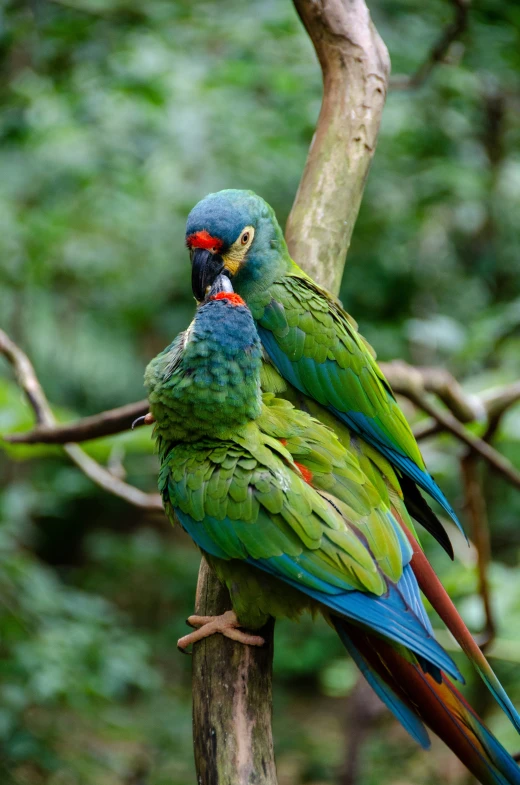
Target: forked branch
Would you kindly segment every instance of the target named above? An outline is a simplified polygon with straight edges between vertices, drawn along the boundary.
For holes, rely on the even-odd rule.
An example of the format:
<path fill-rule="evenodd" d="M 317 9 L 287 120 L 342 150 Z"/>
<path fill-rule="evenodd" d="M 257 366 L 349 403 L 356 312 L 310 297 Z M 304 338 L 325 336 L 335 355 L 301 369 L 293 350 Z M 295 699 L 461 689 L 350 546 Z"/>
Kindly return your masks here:
<path fill-rule="evenodd" d="M 122 481 L 90 457 L 81 447 L 73 443 L 65 443 L 64 451 L 78 468 L 95 483 L 107 491 L 142 509 L 153 511 L 162 511 L 162 504 L 158 494 L 148 494 Z M 28 357 L 9 337 L 4 331 L 0 330 L 0 352 L 9 362 L 13 368 L 18 384 L 24 392 L 29 403 L 34 412 L 37 423 L 41 426 L 51 430 L 55 428 L 56 421 L 43 390 L 36 375 L 34 368 Z"/>
<path fill-rule="evenodd" d="M 449 24 L 445 27 L 438 39 L 416 71 L 412 76 L 397 75 L 391 79 L 391 87 L 399 89 L 415 89 L 421 86 L 428 78 L 435 67 L 440 63 L 445 61 L 454 42 L 460 39 L 467 30 L 469 19 L 470 0 L 450 0 L 453 7 L 453 17 Z"/>

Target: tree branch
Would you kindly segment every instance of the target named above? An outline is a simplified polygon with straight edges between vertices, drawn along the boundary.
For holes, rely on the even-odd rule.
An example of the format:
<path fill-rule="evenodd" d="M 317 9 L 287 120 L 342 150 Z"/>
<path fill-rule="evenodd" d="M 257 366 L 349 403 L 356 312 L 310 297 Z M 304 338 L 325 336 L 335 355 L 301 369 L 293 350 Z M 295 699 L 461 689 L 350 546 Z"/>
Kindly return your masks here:
<path fill-rule="evenodd" d="M 274 622 L 270 621 L 259 633 L 267 642 L 262 648 L 245 646 L 219 635 L 209 637 L 195 645 L 193 655 L 193 711 L 194 751 L 198 777 L 197 782 L 206 785 L 218 783 L 225 785 L 277 785 L 271 725 L 273 636 Z M 203 557 L 199 573 L 196 598 L 196 614 L 213 616 L 230 609 L 229 594 L 216 578 Z"/>
<path fill-rule="evenodd" d="M 403 75 L 399 74 L 393 77 L 390 84 L 391 88 L 404 89 L 415 89 L 423 85 L 437 64 L 444 61 L 452 44 L 466 32 L 468 25 L 470 4 L 472 0 L 450 0 L 454 10 L 453 20 L 444 29 L 440 37 L 423 62 L 412 76 Z"/>
<path fill-rule="evenodd" d="M 390 64 L 386 48 L 372 23 L 364 0 L 295 0 L 295 7 L 314 45 L 323 73 L 324 93 L 318 124 L 309 152 L 305 168 L 286 228 L 286 237 L 293 258 L 315 279 L 335 294 L 339 291 L 346 256 L 375 147 L 386 94 Z"/>
<path fill-rule="evenodd" d="M 486 431 L 482 439 L 487 442 L 491 442 L 500 424 L 501 419 L 510 407 L 520 401 L 520 380 L 502 388 L 484 393 L 483 401 L 488 413 L 488 422 Z"/>
<path fill-rule="evenodd" d="M 465 393 L 457 380 L 445 369 L 438 367 L 414 367 L 401 360 L 395 360 L 391 362 L 379 364 L 391 386 L 394 393 L 410 398 L 427 392 L 435 394 L 455 416 L 460 422 L 467 423 L 487 418 L 486 407 L 479 397 Z"/>
<path fill-rule="evenodd" d="M 447 431 L 476 451 L 510 482 L 519 487 L 520 473 L 496 450 L 488 444 L 504 412 L 520 400 L 520 381 L 478 396 L 465 393 L 459 384 L 449 372 L 440 368 L 416 368 L 400 360 L 379 364 L 395 393 L 406 397 L 428 413 L 436 412 L 431 418 L 415 426 L 414 435 L 420 440 Z M 134 420 L 148 411 L 148 402 L 144 400 L 62 425 L 57 425 L 51 412 L 51 419 L 37 417 L 38 426 L 27 433 L 16 433 L 3 436 L 4 440 L 14 444 L 66 444 L 71 441 L 84 441 L 118 433 L 129 429 Z M 90 459 L 83 453 L 74 455 L 74 460 L 91 479 L 102 487 L 140 507 L 160 510 L 159 498 L 133 489 L 136 493 L 130 493 L 127 489 L 133 487 L 123 483 L 117 488 L 118 479 Z M 481 440 L 459 424 L 476 420 L 487 420 L 488 426 L 485 435 Z M 427 400 L 426 393 L 433 393 L 443 402 L 454 416 L 433 407 Z M 28 390 L 27 395 L 33 407 L 40 405 L 34 399 L 33 391 Z"/>
<path fill-rule="evenodd" d="M 146 399 L 132 404 L 128 404 L 68 423 L 49 426 L 43 424 L 26 433 L 15 433 L 2 437 L 7 441 L 13 444 L 35 444 L 39 443 L 52 444 L 63 444 L 71 441 L 81 442 L 116 434 L 130 429 L 134 421 L 148 412 L 149 404 Z"/>
<path fill-rule="evenodd" d="M 495 639 L 497 628 L 492 605 L 488 571 L 491 560 L 491 542 L 485 497 L 482 488 L 482 483 L 479 477 L 479 464 L 478 455 L 469 448 L 461 460 L 461 470 L 465 495 L 466 509 L 471 525 L 472 538 L 477 550 L 478 559 L 477 563 L 479 584 L 479 593 L 482 601 L 486 622 L 479 644 L 482 649 L 488 649 Z M 487 443 L 491 442 L 507 409 L 520 399 L 520 381 L 487 395 L 488 425 L 482 440 Z"/>
<path fill-rule="evenodd" d="M 153 511 L 162 511 L 162 506 L 159 494 L 147 494 L 121 480 L 113 475 L 84 452 L 77 444 L 68 443 L 64 445 L 64 450 L 75 465 L 90 479 L 105 490 L 142 509 Z M 30 405 L 34 412 L 37 423 L 43 427 L 51 430 L 55 428 L 55 419 L 44 392 L 28 357 L 7 335 L 4 331 L 0 330 L 0 354 L 3 354 L 13 367 L 18 384 L 24 392 Z"/>
<path fill-rule="evenodd" d="M 395 393 L 408 397 L 413 394 L 428 392 L 436 394 L 462 423 L 485 418 L 487 408 L 500 406 L 503 397 L 506 407 L 520 398 L 520 385 L 499 391 L 496 404 L 493 395 L 486 394 L 483 401 L 477 396 L 468 396 L 451 374 L 440 368 L 416 368 L 400 360 L 379 364 Z M 71 441 L 79 442 L 116 434 L 129 429 L 135 419 L 146 413 L 149 407 L 147 399 L 138 402 L 109 410 L 102 413 L 64 424 L 49 426 L 41 425 L 26 433 L 15 433 L 2 437 L 7 441 L 14 444 L 62 444 Z"/>
<path fill-rule="evenodd" d="M 482 599 L 486 622 L 478 641 L 479 646 L 484 649 L 492 643 L 496 635 L 496 626 L 491 601 L 491 595 L 488 576 L 488 567 L 491 560 L 491 549 L 486 504 L 478 472 L 478 455 L 470 448 L 461 460 L 461 469 L 465 498 L 466 511 L 471 527 L 471 538 L 477 550 L 477 564 L 479 584 L 479 593 Z"/>
<path fill-rule="evenodd" d="M 515 487 L 520 488 L 520 472 L 516 470 L 512 463 L 486 442 L 463 427 L 453 415 L 438 408 L 431 403 L 425 395 L 411 395 L 410 399 L 420 408 L 437 420 L 444 430 L 451 433 L 487 461 L 492 467 L 503 475 Z"/>
<path fill-rule="evenodd" d="M 520 401 L 520 382 L 516 382 L 500 388 L 487 391 L 477 396 L 472 396 L 472 400 L 477 399 L 478 407 L 485 411 L 485 419 L 487 423 L 487 428 L 482 438 L 484 442 L 490 442 L 498 427 L 501 419 L 508 409 Z M 416 425 L 414 429 L 415 438 L 419 440 L 431 437 L 444 431 L 442 424 L 433 417 Z M 446 399 L 445 404 L 456 414 Z M 396 390 L 406 396 L 406 390 Z M 436 392 L 430 388 L 429 392 Z"/>

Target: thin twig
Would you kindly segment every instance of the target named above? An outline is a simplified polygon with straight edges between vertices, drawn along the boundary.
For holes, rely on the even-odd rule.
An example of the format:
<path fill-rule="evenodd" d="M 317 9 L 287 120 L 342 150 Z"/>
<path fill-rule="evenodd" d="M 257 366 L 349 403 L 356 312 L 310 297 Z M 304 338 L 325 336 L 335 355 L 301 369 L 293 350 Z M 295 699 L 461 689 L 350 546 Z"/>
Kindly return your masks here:
<path fill-rule="evenodd" d="M 454 18 L 444 29 L 440 37 L 416 72 L 410 76 L 398 74 L 390 80 L 390 87 L 400 89 L 415 89 L 423 85 L 437 64 L 444 61 L 452 44 L 466 32 L 468 25 L 470 0 L 449 0 L 454 9 Z"/>
<path fill-rule="evenodd" d="M 461 470 L 464 487 L 467 513 L 471 522 L 472 538 L 477 550 L 478 558 L 477 562 L 479 583 L 479 593 L 482 600 L 486 621 L 483 633 L 479 644 L 482 649 L 489 647 L 496 637 L 496 626 L 491 599 L 488 571 L 491 558 L 491 547 L 489 525 L 485 499 L 478 473 L 478 455 L 470 448 L 461 460 Z M 505 388 L 486 394 L 486 407 L 488 411 L 488 426 L 482 440 L 487 443 L 491 442 L 500 425 L 501 419 L 510 407 L 520 399 L 520 381 Z"/>
<path fill-rule="evenodd" d="M 364 677 L 360 674 L 347 705 L 347 742 L 345 748 L 345 755 L 339 776 L 339 785 L 355 785 L 359 782 L 362 762 L 363 749 L 385 707 Z"/>
<path fill-rule="evenodd" d="M 163 511 L 159 494 L 148 494 L 124 482 L 112 474 L 84 452 L 76 443 L 65 443 L 64 450 L 75 465 L 90 479 L 105 490 L 142 509 L 153 511 Z M 26 354 L 14 343 L 4 331 L 0 330 L 0 351 L 13 367 L 18 384 L 24 392 L 30 405 L 34 412 L 37 423 L 49 429 L 54 429 L 56 421 L 46 397 L 37 377 L 33 366 Z"/>
<path fill-rule="evenodd" d="M 460 421 L 467 422 L 486 418 L 486 405 L 478 397 L 465 394 L 460 385 L 448 371 L 437 368 L 416 368 L 400 360 L 387 363 L 381 363 L 380 366 L 395 393 L 408 397 L 429 392 L 436 394 Z M 29 432 L 9 434 L 2 437 L 7 441 L 14 444 L 62 444 L 69 441 L 80 442 L 119 433 L 129 429 L 135 419 L 147 412 L 149 407 L 147 399 L 138 402 L 109 410 L 68 423 L 52 426 L 40 425 Z M 512 394 L 508 391 L 504 393 L 504 398 L 509 400 Z M 495 405 L 491 397 L 489 405 Z M 514 387 L 513 395 L 517 392 Z M 443 430 L 437 426 L 436 430 Z"/>
<path fill-rule="evenodd" d="M 485 627 L 478 640 L 479 647 L 484 649 L 492 643 L 496 635 L 496 625 L 493 613 L 488 575 L 488 569 L 491 558 L 490 536 L 487 516 L 486 503 L 478 474 L 479 456 L 470 448 L 461 460 L 461 469 L 465 498 L 466 511 L 471 524 L 471 531 L 472 539 L 477 551 L 477 564 L 479 584 L 479 594 L 482 599 L 485 616 Z"/>
<path fill-rule="evenodd" d="M 15 433 L 2 437 L 7 441 L 14 444 L 35 444 L 39 443 L 52 444 L 63 444 L 71 441 L 80 442 L 117 434 L 130 429 L 135 420 L 149 411 L 149 405 L 147 399 L 109 410 L 68 423 L 51 426 L 41 425 L 26 433 Z"/>
<path fill-rule="evenodd" d="M 430 402 L 425 395 L 409 396 L 416 405 L 440 423 L 444 430 L 451 433 L 486 460 L 492 467 L 503 475 L 511 484 L 520 489 L 520 473 L 515 468 L 512 463 L 487 443 L 464 428 L 454 416 L 438 408 Z"/>
<path fill-rule="evenodd" d="M 472 396 L 473 403 L 477 398 L 479 408 L 483 409 L 486 413 L 487 428 L 481 439 L 486 442 L 490 442 L 495 434 L 501 419 L 508 409 L 520 401 L 520 382 L 515 382 L 500 388 L 491 390 L 482 393 L 478 396 Z M 413 430 L 416 440 L 422 440 L 437 435 L 444 431 L 442 424 L 434 418 L 428 418 L 415 425 Z M 406 390 L 398 390 L 394 385 L 394 391 L 406 396 Z M 444 398 L 444 402 L 455 415 L 454 409 L 450 407 L 448 401 Z M 428 392 L 437 392 L 430 388 Z"/>
<path fill-rule="evenodd" d="M 515 404 L 520 401 L 520 381 L 497 390 L 484 394 L 483 399 L 484 404 L 488 412 L 488 421 L 487 428 L 482 438 L 487 442 L 491 442 L 498 429 L 501 419 L 508 409 Z"/>
<path fill-rule="evenodd" d="M 428 418 L 416 424 L 413 428 L 413 433 L 416 440 L 419 441 L 436 436 L 444 430 L 441 424 L 436 420 L 432 418 Z"/>
<path fill-rule="evenodd" d="M 401 360 L 396 360 L 386 363 L 380 363 L 380 366 L 395 394 L 399 394 L 409 398 L 429 392 L 435 394 L 455 416 L 460 421 L 465 423 L 486 419 L 486 409 L 479 397 L 465 393 L 459 382 L 446 369 L 437 367 L 415 367 Z"/>

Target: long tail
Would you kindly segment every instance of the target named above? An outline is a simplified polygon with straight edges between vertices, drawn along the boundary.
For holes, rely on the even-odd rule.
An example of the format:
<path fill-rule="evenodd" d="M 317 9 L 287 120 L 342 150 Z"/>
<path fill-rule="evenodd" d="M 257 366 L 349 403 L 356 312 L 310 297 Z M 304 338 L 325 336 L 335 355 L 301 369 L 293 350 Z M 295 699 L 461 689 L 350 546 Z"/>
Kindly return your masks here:
<path fill-rule="evenodd" d="M 424 747 L 429 746 L 429 739 L 423 723 L 430 727 L 452 750 L 482 785 L 520 785 L 520 767 L 495 738 L 447 677 L 442 674 L 440 681 L 425 671 L 413 656 L 409 657 L 405 650 L 398 651 L 385 641 L 343 620 L 335 619 L 336 628 L 345 646 L 375 691 L 416 740 Z"/>
<path fill-rule="evenodd" d="M 516 729 L 520 732 L 520 716 L 492 669 L 490 665 L 469 631 L 417 542 L 401 518 L 400 520 L 402 527 L 414 551 L 411 566 L 420 587 L 434 609 L 457 641 L 496 700 L 507 715 Z"/>

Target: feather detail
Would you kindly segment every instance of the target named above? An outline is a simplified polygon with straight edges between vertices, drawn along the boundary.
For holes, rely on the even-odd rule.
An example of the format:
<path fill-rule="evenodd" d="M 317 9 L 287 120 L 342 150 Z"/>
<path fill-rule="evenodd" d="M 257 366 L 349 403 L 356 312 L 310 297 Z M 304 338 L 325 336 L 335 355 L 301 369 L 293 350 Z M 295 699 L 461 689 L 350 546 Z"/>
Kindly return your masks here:
<path fill-rule="evenodd" d="M 475 668 L 477 672 L 503 710 L 507 714 L 515 728 L 520 734 L 520 716 L 497 678 L 490 665 L 463 621 L 449 596 L 436 575 L 419 545 L 402 521 L 402 527 L 413 549 L 413 557 L 411 561 L 411 566 L 421 589 L 439 616 L 443 621 Z"/>
<path fill-rule="evenodd" d="M 440 737 L 483 785 L 520 785 L 520 767 L 500 744 L 446 676 L 441 675 L 440 683 L 430 674 L 424 672 L 420 665 L 390 646 L 387 642 L 343 622 L 335 622 L 339 635 L 356 660 L 362 661 L 362 671 L 369 682 L 406 729 L 422 744 L 423 738 L 420 722 L 424 722 Z M 401 710 L 404 704 L 415 716 L 415 723 L 408 713 Z"/>
<path fill-rule="evenodd" d="M 255 306 L 254 297 L 250 303 L 256 318 L 260 337 L 269 359 L 287 381 L 298 390 L 329 409 L 339 419 L 374 446 L 397 470 L 409 478 L 439 503 L 462 531 L 460 523 L 452 507 L 427 471 L 412 432 L 375 360 L 370 348 L 358 333 L 354 322 L 328 294 L 300 271 L 293 271 L 276 280 L 268 290 L 269 300 Z M 450 553 L 451 547 L 442 527 L 427 506 L 412 502 L 412 508 L 419 513 L 419 518 Z"/>

